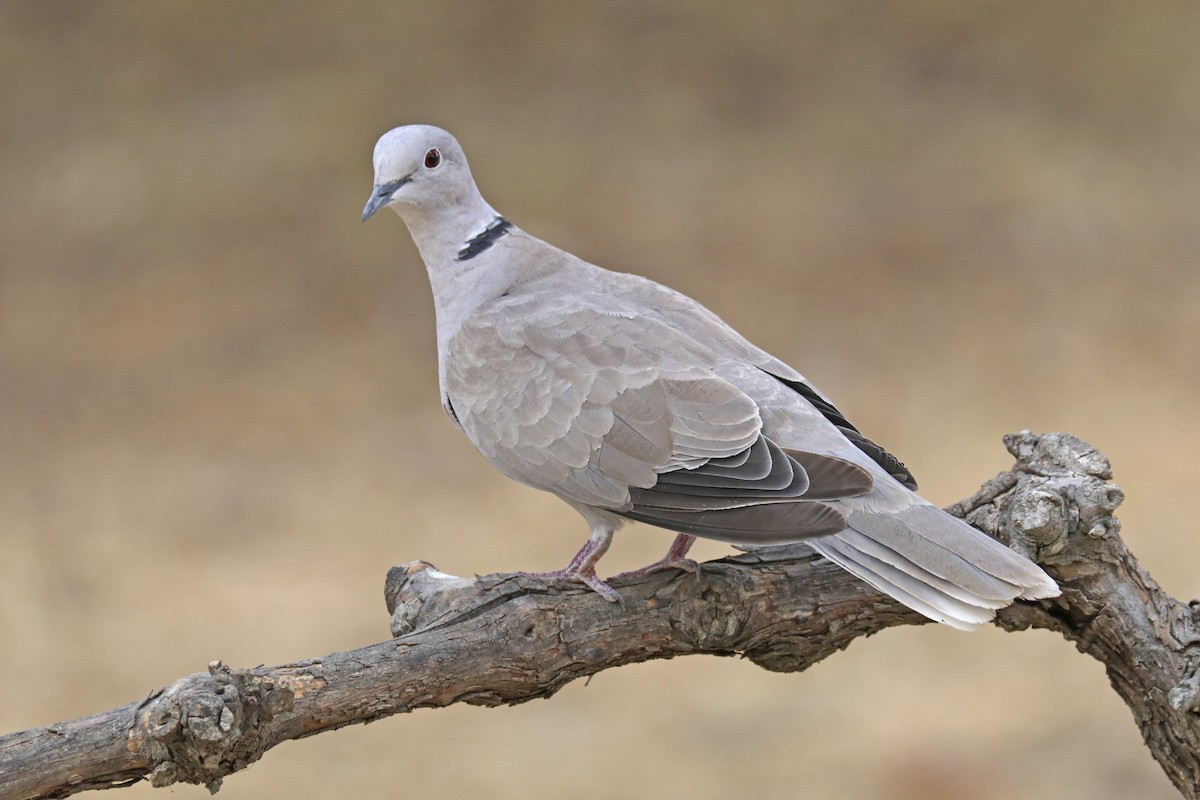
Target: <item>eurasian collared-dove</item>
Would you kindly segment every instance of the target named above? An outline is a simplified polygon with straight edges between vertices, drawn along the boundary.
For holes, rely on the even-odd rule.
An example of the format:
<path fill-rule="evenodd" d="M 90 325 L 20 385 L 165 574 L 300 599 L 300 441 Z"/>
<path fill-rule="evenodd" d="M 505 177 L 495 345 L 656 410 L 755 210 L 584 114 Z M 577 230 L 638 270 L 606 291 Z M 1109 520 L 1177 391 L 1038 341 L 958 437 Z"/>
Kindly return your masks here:
<path fill-rule="evenodd" d="M 498 214 L 480 195 L 457 140 L 440 128 L 413 124 L 381 136 L 374 150 L 374 187 L 362 219 L 388 206 L 405 221 L 428 270 L 435 300 L 440 385 L 444 409 L 489 462 L 507 476 L 559 496 L 586 518 L 592 536 L 566 568 L 546 576 L 578 580 L 612 601 L 619 597 L 594 571 L 617 529 L 631 518 L 679 533 L 665 558 L 645 570 L 690 566 L 684 555 L 696 536 L 752 547 L 807 541 L 814 549 L 856 576 L 931 619 L 972 630 L 1015 599 L 1056 597 L 1060 588 L 1038 566 L 917 496 L 913 477 L 900 461 L 864 436 L 797 371 L 753 345 L 698 302 L 646 278 L 603 270 L 529 235 Z"/>

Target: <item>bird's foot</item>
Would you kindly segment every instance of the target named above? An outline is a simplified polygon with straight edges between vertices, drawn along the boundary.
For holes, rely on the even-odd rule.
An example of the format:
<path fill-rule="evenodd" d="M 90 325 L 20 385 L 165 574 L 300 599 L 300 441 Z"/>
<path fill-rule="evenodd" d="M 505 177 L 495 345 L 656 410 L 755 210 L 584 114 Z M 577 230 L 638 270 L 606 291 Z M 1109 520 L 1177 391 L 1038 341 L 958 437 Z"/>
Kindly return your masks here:
<path fill-rule="evenodd" d="M 700 568 L 697 562 L 689 558 L 665 558 L 638 569 L 619 573 L 610 580 L 630 580 L 640 578 L 654 573 L 671 570 L 677 570 L 699 575 Z"/>
<path fill-rule="evenodd" d="M 593 532 L 593 535 L 576 554 L 565 568 L 553 572 L 535 573 L 517 573 L 524 576 L 552 582 L 567 581 L 582 583 L 610 602 L 624 604 L 621 596 L 596 575 L 595 565 L 611 545 L 612 530 L 600 529 Z"/>
<path fill-rule="evenodd" d="M 597 576 L 594 566 L 579 567 L 573 564 L 562 569 L 554 571 L 537 573 L 529 572 L 517 572 L 516 575 L 548 582 L 566 582 L 581 583 L 594 591 L 606 600 L 615 603 L 624 603 L 618 592 Z"/>
<path fill-rule="evenodd" d="M 613 578 L 624 580 L 640 578 L 658 572 L 670 570 L 677 570 L 699 575 L 700 567 L 694 560 L 685 557 L 695 540 L 694 536 L 683 534 L 679 534 L 663 558 L 651 564 L 636 570 L 621 573 Z"/>

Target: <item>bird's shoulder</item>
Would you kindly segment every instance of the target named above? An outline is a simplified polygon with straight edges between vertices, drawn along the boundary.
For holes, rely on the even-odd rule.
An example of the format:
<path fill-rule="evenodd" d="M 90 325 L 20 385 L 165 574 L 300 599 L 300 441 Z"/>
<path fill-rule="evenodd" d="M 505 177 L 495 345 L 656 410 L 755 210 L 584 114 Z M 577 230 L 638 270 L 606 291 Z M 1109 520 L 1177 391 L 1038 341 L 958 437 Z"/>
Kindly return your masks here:
<path fill-rule="evenodd" d="M 539 275 L 515 284 L 502 293 L 480 304 L 463 322 L 450 343 L 449 354 L 452 363 L 491 362 L 535 358 L 562 365 L 635 371 L 670 361 L 682 366 L 710 366 L 716 357 L 714 342 L 691 336 L 685 328 L 671 323 L 635 298 L 612 292 L 585 271 L 561 274 L 548 281 Z"/>
<path fill-rule="evenodd" d="M 572 353 L 587 355 L 592 363 L 615 365 L 623 361 L 630 369 L 639 369 L 639 355 L 677 356 L 694 365 L 710 365 L 724 359 L 752 364 L 791 380 L 804 380 L 797 371 L 752 343 L 703 304 L 685 294 L 641 275 L 604 269 L 531 238 L 530 242 L 515 241 L 517 253 L 538 245 L 538 251 L 525 254 L 543 268 L 514 270 L 516 277 L 504 292 L 480 304 L 463 324 L 454 346 L 462 357 L 468 349 L 489 360 L 501 349 L 529 349 L 555 359 Z"/>

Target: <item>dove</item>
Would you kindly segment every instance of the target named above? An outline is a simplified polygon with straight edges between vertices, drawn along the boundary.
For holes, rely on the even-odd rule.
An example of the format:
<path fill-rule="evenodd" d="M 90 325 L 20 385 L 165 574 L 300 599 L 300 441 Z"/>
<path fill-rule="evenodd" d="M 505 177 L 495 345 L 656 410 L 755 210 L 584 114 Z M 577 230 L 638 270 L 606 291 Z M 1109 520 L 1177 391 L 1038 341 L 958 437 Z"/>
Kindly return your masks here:
<path fill-rule="evenodd" d="M 1015 600 L 1054 597 L 1060 588 L 1039 566 L 916 495 L 916 481 L 901 461 L 864 435 L 798 371 L 748 341 L 699 302 L 645 277 L 605 270 L 518 229 L 483 199 L 457 139 L 437 126 L 409 125 L 386 132 L 373 149 L 374 183 L 362 220 L 388 207 L 405 222 L 427 270 L 435 305 L 439 384 L 443 409 L 489 463 L 510 479 L 555 494 L 585 518 L 591 536 L 566 567 L 539 577 L 582 583 L 610 601 L 621 597 L 595 570 L 621 525 L 635 520 L 677 533 L 665 557 L 633 575 L 674 568 L 697 570 L 686 556 L 697 536 L 750 549 L 805 542 L 824 557 L 918 613 L 955 628 L 972 631 Z"/>

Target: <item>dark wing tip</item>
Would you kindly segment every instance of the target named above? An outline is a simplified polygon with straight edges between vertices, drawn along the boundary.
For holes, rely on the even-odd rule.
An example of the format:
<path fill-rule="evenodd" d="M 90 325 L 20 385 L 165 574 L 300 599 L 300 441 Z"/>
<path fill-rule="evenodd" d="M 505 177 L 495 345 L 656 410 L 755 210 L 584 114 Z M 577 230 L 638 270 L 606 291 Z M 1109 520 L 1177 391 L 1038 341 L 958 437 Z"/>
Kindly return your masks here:
<path fill-rule="evenodd" d="M 807 452 L 786 450 L 761 435 L 745 458 L 714 459 L 691 470 L 679 470 L 663 473 L 654 487 L 630 489 L 631 507 L 619 514 L 678 532 L 739 544 L 760 546 L 788 543 L 839 532 L 846 526 L 842 513 L 820 501 L 861 495 L 870 491 L 874 483 L 869 472 L 846 460 Z"/>
<path fill-rule="evenodd" d="M 896 480 L 911 490 L 917 490 L 917 481 L 911 472 L 899 459 L 883 448 L 857 431 L 848 431 L 843 428 L 842 432 L 849 440 L 881 466 Z"/>
<path fill-rule="evenodd" d="M 874 485 L 874 480 L 868 471 L 844 459 L 813 453 L 787 449 L 783 451 L 800 464 L 808 475 L 810 484 L 802 499 L 807 500 L 830 500 L 863 495 L 871 491 Z"/>
<path fill-rule="evenodd" d="M 917 484 L 915 477 L 901 461 L 882 447 L 866 437 L 831 403 L 817 393 L 815 389 L 803 382 L 786 379 L 768 372 L 774 377 L 801 395 L 819 411 L 829 422 L 835 426 L 854 444 L 888 472 L 892 477 L 911 490 L 916 490 Z"/>
<path fill-rule="evenodd" d="M 738 508 L 695 511 L 677 511 L 666 509 L 635 507 L 627 511 L 616 512 L 626 517 L 671 530 L 710 539 L 746 546 L 769 546 L 793 543 L 810 538 L 835 534 L 845 529 L 847 520 L 839 511 L 821 502 L 781 502 L 761 504 Z"/>

